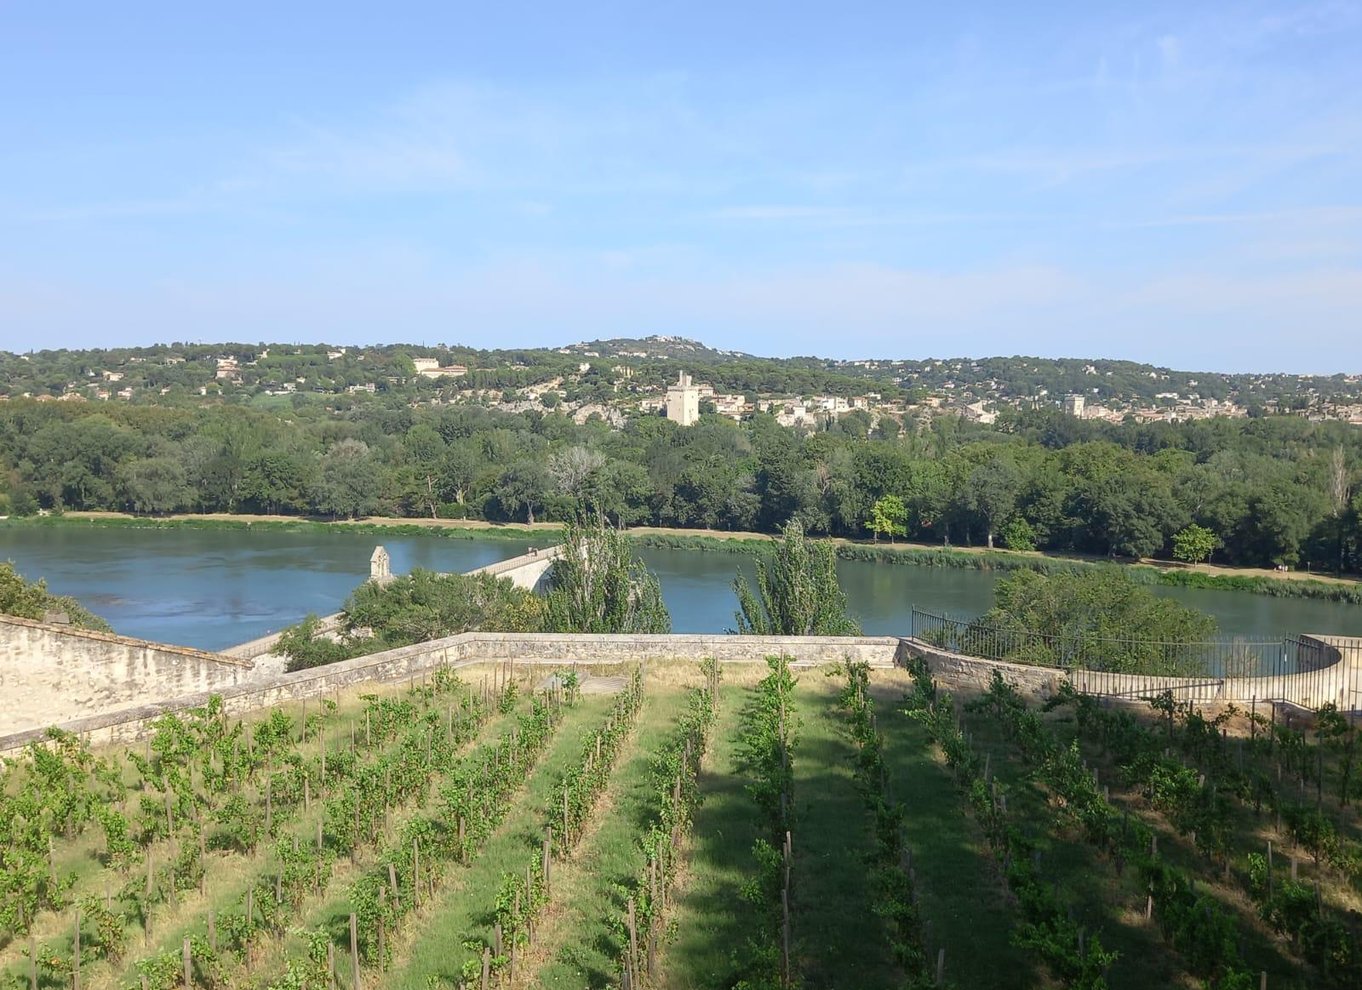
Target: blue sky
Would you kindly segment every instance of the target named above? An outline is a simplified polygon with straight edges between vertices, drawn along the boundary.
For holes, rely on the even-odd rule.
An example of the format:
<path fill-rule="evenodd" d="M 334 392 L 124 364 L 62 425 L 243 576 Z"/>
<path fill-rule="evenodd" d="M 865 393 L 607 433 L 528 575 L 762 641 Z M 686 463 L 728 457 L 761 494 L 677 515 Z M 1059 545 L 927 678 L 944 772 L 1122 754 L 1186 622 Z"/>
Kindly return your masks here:
<path fill-rule="evenodd" d="M 91 346 L 187 339 L 461 342 L 479 346 L 538 346 L 598 337 L 675 333 L 760 354 L 904 357 L 1009 354 L 1121 357 L 1191 368 L 1362 372 L 1362 1 L 1311 3 L 730 3 L 574 4 L 122 3 L 0 0 L 0 348 Z"/>

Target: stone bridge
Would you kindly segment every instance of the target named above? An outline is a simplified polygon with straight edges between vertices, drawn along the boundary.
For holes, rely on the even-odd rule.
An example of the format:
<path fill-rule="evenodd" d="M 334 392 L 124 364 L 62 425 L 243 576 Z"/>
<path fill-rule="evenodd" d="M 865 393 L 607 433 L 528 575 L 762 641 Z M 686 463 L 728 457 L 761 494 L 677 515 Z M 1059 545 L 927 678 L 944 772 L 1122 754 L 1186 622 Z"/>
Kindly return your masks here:
<path fill-rule="evenodd" d="M 532 549 L 524 554 L 468 571 L 470 575 L 484 573 L 509 579 L 518 587 L 528 590 L 540 590 L 553 562 L 561 556 L 561 545 L 543 549 Z M 254 660 L 268 668 L 281 668 L 281 664 L 268 662 L 282 633 L 275 632 L 222 650 L 223 656 Z M 387 551 L 382 546 L 376 547 L 371 559 L 370 579 L 384 583 L 392 579 Z M 322 635 L 339 633 L 344 616 L 338 612 L 321 617 L 319 631 Z"/>
<path fill-rule="evenodd" d="M 545 578 L 554 562 L 562 556 L 561 544 L 547 549 L 532 549 L 525 554 L 467 572 L 472 575 L 484 573 L 496 576 L 509 578 L 517 587 L 533 591 L 542 590 Z"/>

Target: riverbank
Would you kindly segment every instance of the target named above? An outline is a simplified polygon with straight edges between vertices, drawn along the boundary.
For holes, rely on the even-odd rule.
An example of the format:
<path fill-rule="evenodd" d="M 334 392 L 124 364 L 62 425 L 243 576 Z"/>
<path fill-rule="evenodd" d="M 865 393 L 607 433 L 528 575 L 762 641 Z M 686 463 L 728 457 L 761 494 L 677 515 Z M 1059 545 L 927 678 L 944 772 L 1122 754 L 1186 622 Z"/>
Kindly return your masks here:
<path fill-rule="evenodd" d="M 1144 584 L 1243 592 L 1282 598 L 1304 598 L 1362 605 L 1362 582 L 1301 573 L 1229 568 L 1203 564 L 1191 567 L 1156 561 L 1118 561 L 970 547 L 947 547 L 908 543 L 887 544 L 828 538 L 842 559 L 878 563 L 992 571 L 1033 570 L 1045 573 L 1067 573 L 1091 569 L 1119 568 Z M 68 512 L 60 516 L 0 519 L 0 526 L 81 526 L 144 529 L 261 529 L 274 531 L 412 536 L 436 535 L 455 539 L 502 538 L 524 540 L 540 533 L 548 542 L 562 532 L 561 523 L 497 523 L 480 520 L 423 519 L 384 517 L 330 521 L 285 516 L 211 514 L 146 517 L 104 512 Z M 733 553 L 756 553 L 774 538 L 770 534 L 637 526 L 627 533 L 642 546 L 667 549 Z"/>

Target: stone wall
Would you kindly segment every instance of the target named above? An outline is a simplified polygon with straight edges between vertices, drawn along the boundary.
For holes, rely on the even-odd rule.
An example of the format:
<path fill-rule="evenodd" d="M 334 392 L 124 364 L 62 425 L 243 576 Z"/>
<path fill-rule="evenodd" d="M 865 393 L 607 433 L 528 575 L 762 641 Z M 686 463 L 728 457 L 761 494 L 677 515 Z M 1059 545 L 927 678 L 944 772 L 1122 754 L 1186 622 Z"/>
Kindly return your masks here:
<path fill-rule="evenodd" d="M 165 700 L 63 722 L 58 727 L 83 735 L 93 744 L 127 743 L 143 735 L 152 721 L 163 714 L 203 705 L 214 694 L 222 696 L 227 713 L 238 716 L 272 705 L 325 696 L 354 685 L 405 680 L 444 666 L 455 669 L 490 662 L 553 666 L 564 664 L 616 665 L 644 660 L 699 660 L 712 657 L 724 663 L 761 663 L 769 655 L 785 653 L 800 667 L 851 659 L 864 660 L 879 668 L 901 665 L 903 641 L 894 637 L 750 637 L 698 635 L 598 635 L 467 633 L 311 669 L 210 689 L 198 688 L 179 695 L 163 695 Z M 0 753 L 12 752 L 43 736 L 43 729 L 0 735 Z"/>
<path fill-rule="evenodd" d="M 230 687 L 248 679 L 253 667 L 252 662 L 191 649 L 9 616 L 0 616 L 0 736 L 32 727 L 64 723 L 76 717 L 101 714 L 128 708 L 150 697 L 172 697 Z"/>
<path fill-rule="evenodd" d="M 893 636 L 587 636 L 558 633 L 467 633 L 293 673 L 248 676 L 250 664 L 190 650 L 93 633 L 65 633 L 104 642 L 108 650 L 94 651 L 112 665 L 124 663 L 127 677 L 176 669 L 178 675 L 155 688 L 130 688 L 101 704 L 68 697 L 65 718 L 56 710 L 49 722 L 83 735 L 94 745 L 133 741 L 160 715 L 204 704 L 214 694 L 221 694 L 228 714 L 239 716 L 272 705 L 321 697 L 358 685 L 407 680 L 443 666 L 454 668 L 511 661 L 517 665 L 615 665 L 652 660 L 695 660 L 714 658 L 723 663 L 761 663 L 768 656 L 785 653 L 798 667 L 862 659 L 874 667 L 903 667 L 914 656 L 924 658 L 942 685 L 953 690 L 986 690 L 995 670 L 1036 700 L 1051 696 L 1069 676 L 1069 671 L 982 659 L 941 650 L 921 641 Z M 1163 690 L 1209 705 L 1250 704 L 1254 699 L 1312 709 L 1332 699 L 1345 709 L 1362 707 L 1362 641 L 1315 636 L 1321 658 L 1333 659 L 1317 670 L 1275 678 L 1160 678 L 1075 671 L 1075 686 L 1134 701 Z M 13 731 L 0 735 L 0 753 L 12 752 L 42 737 L 42 729 Z M 3 620 L 19 629 L 48 627 L 25 620 Z M 72 686 L 62 681 L 59 696 L 67 698 Z M 71 649 L 71 640 L 62 640 L 63 652 Z M 136 706 L 140 699 L 164 699 Z M 76 720 L 70 712 L 90 712 Z"/>
<path fill-rule="evenodd" d="M 1071 671 L 983 659 L 943 650 L 916 639 L 902 640 L 907 654 L 925 659 L 934 676 L 951 690 L 986 690 L 995 670 L 1032 698 L 1043 699 L 1054 693 L 1062 682 L 1070 679 L 1077 690 L 1103 696 L 1136 700 L 1169 691 L 1179 700 L 1210 704 L 1247 706 L 1257 702 L 1269 701 L 1303 710 L 1314 710 L 1331 701 L 1344 711 L 1362 710 L 1362 640 L 1338 637 L 1303 636 L 1310 659 L 1301 673 L 1266 677 L 1224 678 L 1204 677 L 1198 678 L 1116 674 L 1083 670 Z"/>

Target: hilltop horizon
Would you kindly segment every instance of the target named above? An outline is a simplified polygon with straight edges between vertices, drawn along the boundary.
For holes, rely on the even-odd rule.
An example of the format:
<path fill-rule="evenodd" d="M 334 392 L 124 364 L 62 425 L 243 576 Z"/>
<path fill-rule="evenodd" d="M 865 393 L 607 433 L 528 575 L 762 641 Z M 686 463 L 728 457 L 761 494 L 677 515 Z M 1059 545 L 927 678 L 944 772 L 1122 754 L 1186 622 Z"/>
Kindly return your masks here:
<path fill-rule="evenodd" d="M 916 355 L 870 354 L 842 357 L 813 353 L 762 353 L 718 347 L 698 338 L 672 334 L 651 334 L 644 336 L 619 336 L 545 345 L 484 347 L 452 341 L 381 340 L 198 340 L 177 339 L 135 344 L 115 344 L 85 347 L 51 347 L 22 349 L 0 348 L 0 352 L 18 356 L 26 354 L 150 352 L 188 348 L 218 348 L 223 350 L 291 347 L 316 349 L 340 347 L 357 351 L 371 350 L 388 353 L 409 349 L 417 354 L 436 351 L 492 354 L 525 353 L 585 353 L 594 350 L 601 357 L 643 356 L 667 359 L 683 363 L 687 356 L 707 363 L 717 359 L 792 362 L 816 362 L 831 366 L 849 366 L 885 364 L 957 364 L 961 362 L 1031 361 L 1056 365 L 1082 364 L 1182 374 L 1286 376 L 1300 378 L 1352 378 L 1362 375 L 1362 367 L 1300 372 L 1283 368 L 1188 367 L 1092 353 L 1059 355 L 1020 352 L 983 354 L 945 353 Z"/>

